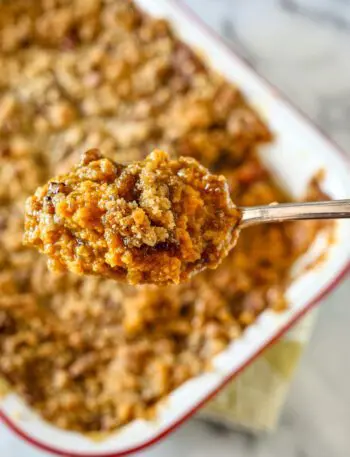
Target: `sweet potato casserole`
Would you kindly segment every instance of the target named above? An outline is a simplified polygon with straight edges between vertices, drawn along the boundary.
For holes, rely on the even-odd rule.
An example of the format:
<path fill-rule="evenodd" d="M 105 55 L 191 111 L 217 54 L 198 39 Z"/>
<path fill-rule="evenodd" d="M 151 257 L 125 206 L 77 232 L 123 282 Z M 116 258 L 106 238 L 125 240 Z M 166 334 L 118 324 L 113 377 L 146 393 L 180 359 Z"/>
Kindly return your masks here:
<path fill-rule="evenodd" d="M 19 394 L 47 420 L 60 427 L 84 432 L 112 430 L 136 418 L 152 418 L 157 403 L 180 384 L 209 368 L 211 359 L 237 337 L 266 308 L 281 310 L 287 306 L 284 293 L 289 281 L 291 264 L 307 249 L 320 227 L 317 221 L 259 226 L 244 230 L 237 246 L 217 269 L 202 272 L 185 285 L 161 287 L 121 285 L 112 280 L 50 272 L 43 257 L 22 245 L 24 200 L 39 186 L 55 175 L 67 172 L 85 149 L 98 147 L 105 156 L 119 163 L 142 159 L 154 148 L 166 149 L 173 155 L 193 157 L 213 172 L 225 174 L 234 203 L 244 206 L 286 201 L 288 197 L 277 186 L 258 158 L 257 147 L 273 140 L 269 129 L 245 100 L 240 91 L 210 69 L 185 45 L 176 38 L 165 21 L 150 18 L 126 0 L 3 0 L 0 5 L 0 373 Z M 315 181 L 311 183 L 308 198 L 323 198 Z"/>
<path fill-rule="evenodd" d="M 80 163 L 66 174 L 50 179 L 48 183 L 38 188 L 33 196 L 29 197 L 26 202 L 24 243 L 48 255 L 48 266 L 54 271 L 65 271 L 114 279 L 120 282 L 127 282 L 133 285 L 148 284 L 163 286 L 185 282 L 194 274 L 208 268 L 215 269 L 234 245 L 238 236 L 241 213 L 232 202 L 224 176 L 212 174 L 193 158 L 183 157 L 171 159 L 165 151 L 155 150 L 142 161 L 135 161 L 127 165 L 117 163 L 102 156 L 96 148 L 83 153 Z"/>

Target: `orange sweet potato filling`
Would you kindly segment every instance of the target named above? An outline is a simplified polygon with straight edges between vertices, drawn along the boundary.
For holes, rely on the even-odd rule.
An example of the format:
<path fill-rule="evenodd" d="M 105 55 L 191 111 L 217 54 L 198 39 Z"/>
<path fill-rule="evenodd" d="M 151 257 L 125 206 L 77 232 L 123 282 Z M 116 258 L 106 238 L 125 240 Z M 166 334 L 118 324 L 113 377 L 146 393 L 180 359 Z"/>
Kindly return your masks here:
<path fill-rule="evenodd" d="M 152 283 L 158 285 L 176 284 L 188 280 L 193 273 L 197 273 L 206 268 L 216 268 L 237 240 L 240 212 L 231 201 L 226 180 L 223 176 L 213 175 L 193 158 L 182 158 L 171 160 L 164 151 L 154 150 L 145 160 L 127 165 L 121 165 L 101 156 L 98 150 L 89 150 L 82 157 L 80 164 L 67 174 L 53 178 L 44 186 L 39 188 L 26 204 L 24 244 L 37 248 L 49 256 L 49 265 L 52 270 L 95 275 L 136 284 Z"/>

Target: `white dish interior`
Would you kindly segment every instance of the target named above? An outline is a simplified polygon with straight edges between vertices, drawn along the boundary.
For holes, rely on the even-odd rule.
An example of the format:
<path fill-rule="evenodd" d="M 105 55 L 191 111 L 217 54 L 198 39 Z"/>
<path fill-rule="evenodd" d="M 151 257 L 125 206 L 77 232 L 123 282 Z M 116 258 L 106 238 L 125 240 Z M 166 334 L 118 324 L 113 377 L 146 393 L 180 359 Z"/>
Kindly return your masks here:
<path fill-rule="evenodd" d="M 246 331 L 242 338 L 234 342 L 215 359 L 213 372 L 196 377 L 173 392 L 166 403 L 160 409 L 158 417 L 154 422 L 136 421 L 102 440 L 94 441 L 79 434 L 63 431 L 43 421 L 14 394 L 7 395 L 1 402 L 2 411 L 23 433 L 39 443 L 58 450 L 63 453 L 91 455 L 117 454 L 128 452 L 154 441 L 186 416 L 226 380 L 240 369 L 302 312 L 324 291 L 332 284 L 345 268 L 350 259 L 350 221 L 345 220 L 337 222 L 335 243 L 331 246 L 326 261 L 294 281 L 288 291 L 290 306 L 289 311 L 279 314 L 268 311 L 264 312 L 253 326 Z M 169 19 L 180 37 L 205 55 L 212 66 L 241 88 L 251 102 L 261 113 L 276 136 L 276 141 L 260 152 L 263 160 L 276 177 L 293 196 L 301 197 L 310 179 L 318 170 L 325 169 L 324 188 L 328 194 L 337 199 L 350 197 L 350 172 L 346 160 L 296 112 L 291 108 L 238 58 L 196 23 L 177 5 L 170 0 L 135 0 L 140 7 L 151 14 Z M 308 255 L 317 255 L 324 249 L 320 238 Z"/>

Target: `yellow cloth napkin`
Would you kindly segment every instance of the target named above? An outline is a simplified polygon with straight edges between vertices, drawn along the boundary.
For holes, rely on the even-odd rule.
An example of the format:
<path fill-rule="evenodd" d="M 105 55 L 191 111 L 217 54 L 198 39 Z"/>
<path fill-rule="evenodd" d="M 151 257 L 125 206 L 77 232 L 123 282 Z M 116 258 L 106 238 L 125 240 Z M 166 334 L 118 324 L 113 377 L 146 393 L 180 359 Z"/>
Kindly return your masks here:
<path fill-rule="evenodd" d="M 230 426 L 248 429 L 254 431 L 271 431 L 276 427 L 288 390 L 290 383 L 304 348 L 310 337 L 317 311 L 312 311 L 274 344 L 264 351 L 262 355 L 250 365 L 239 375 L 200 412 L 200 416 Z"/>

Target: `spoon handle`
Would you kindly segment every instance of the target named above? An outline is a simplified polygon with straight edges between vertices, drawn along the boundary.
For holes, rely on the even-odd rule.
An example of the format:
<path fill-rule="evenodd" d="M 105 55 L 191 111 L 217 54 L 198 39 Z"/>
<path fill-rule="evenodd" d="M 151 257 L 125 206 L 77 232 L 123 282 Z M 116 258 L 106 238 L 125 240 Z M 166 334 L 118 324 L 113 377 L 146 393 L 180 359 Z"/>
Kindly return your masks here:
<path fill-rule="evenodd" d="M 326 219 L 333 219 L 350 218 L 350 199 L 339 200 L 320 202 L 314 202 L 282 204 L 273 204 L 264 206 L 246 207 L 240 208 L 242 212 L 241 228 L 245 228 L 257 224 L 279 222 L 297 220 Z"/>

